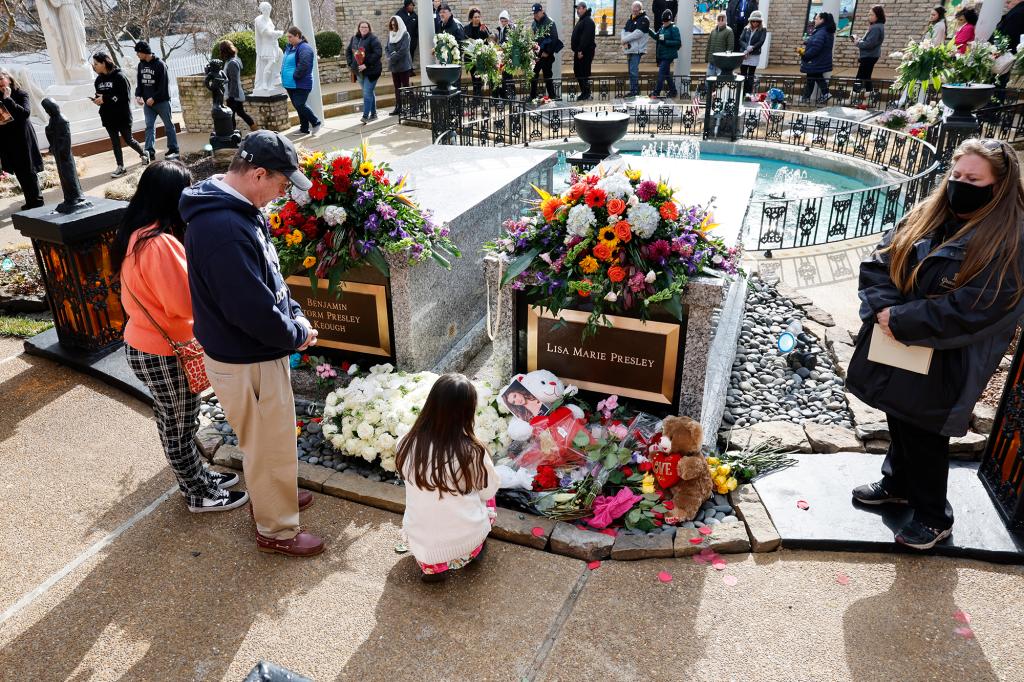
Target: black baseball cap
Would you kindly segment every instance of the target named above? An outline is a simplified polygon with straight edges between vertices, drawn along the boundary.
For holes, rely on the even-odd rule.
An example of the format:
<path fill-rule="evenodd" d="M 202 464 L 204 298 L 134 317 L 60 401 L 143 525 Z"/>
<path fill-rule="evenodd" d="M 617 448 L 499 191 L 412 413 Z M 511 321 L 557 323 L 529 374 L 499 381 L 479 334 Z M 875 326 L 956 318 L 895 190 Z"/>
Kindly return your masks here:
<path fill-rule="evenodd" d="M 152 50 L 149 44 L 145 41 L 138 41 L 135 45 L 134 50 L 136 53 L 143 54 L 153 54 Z"/>
<path fill-rule="evenodd" d="M 532 10 L 534 14 L 543 10 L 543 7 L 541 3 L 534 3 L 532 7 Z"/>
<path fill-rule="evenodd" d="M 295 187 L 303 191 L 307 190 L 313 185 L 308 177 L 299 170 L 299 163 L 297 154 L 291 141 L 285 137 L 275 132 L 267 130 L 259 130 L 248 134 L 243 140 L 238 153 L 240 157 L 251 165 L 286 175 Z"/>

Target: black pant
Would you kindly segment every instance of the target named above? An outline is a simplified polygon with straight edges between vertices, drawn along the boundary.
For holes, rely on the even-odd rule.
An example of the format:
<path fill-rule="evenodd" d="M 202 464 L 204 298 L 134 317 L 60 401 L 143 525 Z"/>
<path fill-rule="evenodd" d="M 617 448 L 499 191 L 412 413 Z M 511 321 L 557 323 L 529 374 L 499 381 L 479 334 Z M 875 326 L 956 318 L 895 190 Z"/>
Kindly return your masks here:
<path fill-rule="evenodd" d="M 594 54 L 592 53 L 584 53 L 584 57 L 580 58 L 578 53 L 574 53 L 573 68 L 573 72 L 579 86 L 581 99 L 589 99 L 591 95 L 590 79 Z"/>
<path fill-rule="evenodd" d="M 127 123 L 119 128 L 111 127 L 106 128 L 111 142 L 116 162 L 118 167 L 122 167 L 124 163 L 121 143 L 121 139 L 141 156 L 145 153 L 142 146 L 132 137 L 132 127 L 131 123 Z"/>
<path fill-rule="evenodd" d="M 855 80 L 854 89 L 857 91 L 863 90 L 872 91 L 873 89 L 872 77 L 873 69 L 879 58 L 876 57 L 872 58 L 860 58 L 859 65 Z"/>
<path fill-rule="evenodd" d="M 412 70 L 401 72 L 392 72 L 392 79 L 395 92 L 395 106 L 394 111 L 401 112 L 402 108 L 401 88 L 405 88 L 409 87 Z"/>
<path fill-rule="evenodd" d="M 883 486 L 892 494 L 906 496 L 914 512 L 914 518 L 927 526 L 941 530 L 953 526 L 954 517 L 952 509 L 946 497 L 949 465 L 949 437 L 921 429 L 915 425 L 887 414 L 891 443 L 882 466 Z"/>
<path fill-rule="evenodd" d="M 37 173 L 28 166 L 14 168 L 14 173 L 20 185 L 27 204 L 31 206 L 41 206 L 44 202 L 41 192 Z"/>
<path fill-rule="evenodd" d="M 534 71 L 534 77 L 531 82 L 530 99 L 535 99 L 537 96 L 539 74 L 543 74 L 545 81 L 547 96 L 554 101 L 555 93 L 552 74 L 554 59 L 553 55 L 548 57 L 538 58 Z"/>
<path fill-rule="evenodd" d="M 731 25 L 733 33 L 734 39 L 734 44 L 731 50 L 735 52 L 740 52 L 740 41 L 741 35 L 746 25 L 745 21 L 740 23 Z"/>
<path fill-rule="evenodd" d="M 756 70 L 757 66 L 755 65 L 741 65 L 741 73 L 745 78 L 743 85 L 743 93 L 747 94 L 753 91 Z"/>
<path fill-rule="evenodd" d="M 823 72 L 819 73 L 806 73 L 806 83 L 803 95 L 804 99 L 810 98 L 816 84 L 818 85 L 820 96 L 824 97 L 828 95 L 828 83 L 824 76 Z"/>
<path fill-rule="evenodd" d="M 241 117 L 248 127 L 252 129 L 255 123 L 251 116 L 248 115 L 244 108 L 243 102 L 232 98 L 226 98 L 226 104 L 233 113 L 233 128 L 237 128 L 237 117 Z"/>

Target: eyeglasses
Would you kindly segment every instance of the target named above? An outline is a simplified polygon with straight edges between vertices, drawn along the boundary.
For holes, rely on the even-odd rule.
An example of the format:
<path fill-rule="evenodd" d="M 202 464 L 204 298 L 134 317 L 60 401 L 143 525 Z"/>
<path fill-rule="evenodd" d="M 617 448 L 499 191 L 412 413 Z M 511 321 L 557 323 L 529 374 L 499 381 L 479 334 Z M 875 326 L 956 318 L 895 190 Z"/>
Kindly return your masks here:
<path fill-rule="evenodd" d="M 982 140 L 981 144 L 984 148 L 990 151 L 1000 151 L 1004 164 L 1009 164 L 1008 152 L 1007 154 L 1006 144 L 998 140 L 990 139 Z"/>

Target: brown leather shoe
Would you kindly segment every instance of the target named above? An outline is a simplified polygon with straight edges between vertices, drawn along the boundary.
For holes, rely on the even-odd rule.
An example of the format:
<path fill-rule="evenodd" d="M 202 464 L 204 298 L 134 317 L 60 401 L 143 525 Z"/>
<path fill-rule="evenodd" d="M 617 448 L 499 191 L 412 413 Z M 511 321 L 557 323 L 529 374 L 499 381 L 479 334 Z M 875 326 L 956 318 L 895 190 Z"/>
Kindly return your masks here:
<path fill-rule="evenodd" d="M 314 502 L 314 496 L 309 490 L 299 489 L 298 494 L 298 503 L 300 511 L 304 510 L 311 506 Z"/>
<path fill-rule="evenodd" d="M 325 547 L 321 538 L 301 529 L 296 536 L 290 539 L 282 540 L 264 537 L 257 530 L 256 537 L 259 552 L 276 553 L 296 557 L 307 557 L 314 556 L 323 552 Z"/>

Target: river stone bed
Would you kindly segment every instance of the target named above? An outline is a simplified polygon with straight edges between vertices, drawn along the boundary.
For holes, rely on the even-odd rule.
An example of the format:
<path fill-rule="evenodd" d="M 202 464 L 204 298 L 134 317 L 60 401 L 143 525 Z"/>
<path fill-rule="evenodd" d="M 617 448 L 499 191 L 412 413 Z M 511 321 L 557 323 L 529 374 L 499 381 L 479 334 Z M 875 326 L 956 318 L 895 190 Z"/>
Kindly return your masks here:
<path fill-rule="evenodd" d="M 749 283 L 746 309 L 730 381 L 723 418 L 723 429 L 748 426 L 764 421 L 787 421 L 798 424 L 809 422 L 853 428 L 853 417 L 844 393 L 844 381 L 837 373 L 833 360 L 819 338 L 809 349 L 817 355 L 817 365 L 813 371 L 802 367 L 794 372 L 777 348 L 778 337 L 793 319 L 806 320 L 806 314 L 791 301 L 779 294 L 775 285 L 752 277 Z"/>

